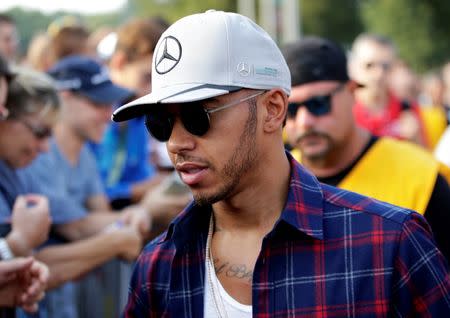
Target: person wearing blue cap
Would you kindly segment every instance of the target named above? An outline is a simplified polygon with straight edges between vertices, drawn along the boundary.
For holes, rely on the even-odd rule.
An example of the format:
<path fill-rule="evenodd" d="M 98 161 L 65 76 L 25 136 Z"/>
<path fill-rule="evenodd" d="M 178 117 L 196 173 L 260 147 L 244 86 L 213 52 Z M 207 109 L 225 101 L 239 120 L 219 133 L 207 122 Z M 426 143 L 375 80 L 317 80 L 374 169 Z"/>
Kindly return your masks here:
<path fill-rule="evenodd" d="M 151 220 L 148 211 L 139 206 L 133 206 L 119 213 L 112 212 L 107 201 L 96 166 L 95 160 L 87 145 L 87 141 L 101 141 L 104 130 L 110 119 L 113 103 L 117 103 L 129 96 L 130 92 L 112 83 L 105 68 L 91 58 L 80 56 L 70 56 L 57 63 L 48 72 L 55 82 L 61 99 L 61 110 L 58 119 L 53 128 L 53 135 L 50 140 L 49 151 L 40 155 L 31 165 L 18 172 L 25 183 L 35 185 L 41 194 L 47 195 L 50 201 L 51 211 L 58 223 L 55 232 L 51 233 L 49 244 L 62 244 L 68 242 L 78 242 L 82 244 L 73 248 L 67 243 L 66 256 L 67 260 L 72 259 L 80 252 L 84 255 L 97 255 L 102 258 L 101 263 L 118 256 L 127 260 L 133 260 L 140 248 L 144 236 L 151 230 Z M 74 285 L 66 284 L 48 293 L 44 310 L 49 317 L 78 317 L 78 309 L 76 305 Z M 105 231 L 109 231 L 113 228 L 127 229 L 127 235 L 118 234 L 122 243 L 128 240 L 127 244 L 120 243 L 119 251 L 111 239 L 105 242 Z M 85 273 L 93 268 L 90 264 L 98 257 L 90 257 L 90 262 L 85 262 L 83 256 L 79 256 L 78 265 L 74 264 L 74 268 L 82 268 Z M 97 299 L 99 309 L 102 300 Z M 91 238 L 99 242 L 90 242 Z M 68 278 L 60 277 L 64 282 Z M 60 284 L 55 278 L 54 284 Z"/>
<path fill-rule="evenodd" d="M 158 184 L 161 180 L 161 176 L 157 174 L 155 167 L 150 162 L 150 153 L 152 149 L 150 138 L 143 124 L 144 118 L 140 117 L 126 123 L 109 123 L 101 143 L 93 145 L 93 149 L 96 156 L 98 165 L 108 197 L 114 209 L 120 209 L 128 205 L 142 200 L 148 190 Z M 113 82 L 133 91 L 135 96 L 139 97 L 148 93 L 150 89 L 151 73 L 143 67 L 151 58 L 155 46 L 162 32 L 156 25 L 147 19 L 141 18 L 131 20 L 119 28 L 117 32 L 117 43 L 109 64 L 109 68 Z M 149 145 L 145 148 L 141 145 Z"/>

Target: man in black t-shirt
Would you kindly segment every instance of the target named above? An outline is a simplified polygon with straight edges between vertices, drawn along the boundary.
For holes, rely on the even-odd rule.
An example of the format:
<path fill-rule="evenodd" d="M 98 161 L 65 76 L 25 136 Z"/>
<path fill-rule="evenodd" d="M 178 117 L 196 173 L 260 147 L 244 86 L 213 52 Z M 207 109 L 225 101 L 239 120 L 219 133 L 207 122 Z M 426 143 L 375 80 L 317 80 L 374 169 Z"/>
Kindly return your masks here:
<path fill-rule="evenodd" d="M 441 172 L 446 168 L 435 161 L 431 155 L 416 145 L 383 137 L 376 137 L 357 125 L 352 114 L 352 107 L 354 103 L 354 93 L 360 85 L 349 79 L 347 72 L 347 61 L 344 51 L 334 42 L 322 38 L 310 37 L 285 47 L 284 54 L 292 75 L 292 89 L 285 130 L 294 155 L 306 167 L 314 173 L 322 182 L 374 197 L 380 200 L 415 210 L 424 215 L 433 230 L 435 238 L 442 253 L 450 260 L 450 240 L 447 227 L 450 223 L 450 187 Z"/>

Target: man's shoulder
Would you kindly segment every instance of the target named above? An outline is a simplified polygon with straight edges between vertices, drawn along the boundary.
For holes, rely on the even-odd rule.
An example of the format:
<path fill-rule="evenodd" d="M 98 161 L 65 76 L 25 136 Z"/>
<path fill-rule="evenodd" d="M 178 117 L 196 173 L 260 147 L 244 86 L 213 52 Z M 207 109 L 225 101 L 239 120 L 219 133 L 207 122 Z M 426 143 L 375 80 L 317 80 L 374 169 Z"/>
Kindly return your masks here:
<path fill-rule="evenodd" d="M 166 239 L 167 235 L 167 231 L 165 231 L 147 244 L 142 251 L 139 260 L 148 265 L 157 265 L 161 263 L 170 262 L 174 255 L 176 249 L 172 239 Z"/>
<path fill-rule="evenodd" d="M 165 240 L 166 231 L 147 244 L 141 253 L 137 261 L 131 283 L 132 287 L 138 282 L 146 281 L 146 293 L 151 292 L 167 292 L 169 288 L 169 282 L 171 275 L 172 263 L 176 250 L 172 240 Z"/>
<path fill-rule="evenodd" d="M 81 149 L 79 157 L 79 164 L 81 165 L 90 164 L 94 162 L 96 162 L 97 159 L 96 158 L 95 153 L 92 147 L 87 143 L 85 143 Z"/>
<path fill-rule="evenodd" d="M 299 205 L 298 200 L 303 201 L 300 206 L 309 206 L 308 210 L 315 209 L 321 209 L 321 216 L 328 225 L 337 229 L 342 223 L 332 221 L 340 221 L 344 222 L 350 216 L 351 220 L 356 219 L 361 222 L 365 222 L 369 227 L 374 222 L 383 220 L 397 228 L 407 220 L 414 211 L 385 202 L 351 191 L 321 183 L 309 172 L 299 164 L 297 164 L 291 183 L 291 190 L 300 194 L 293 194 L 294 205 Z M 317 215 L 310 212 L 311 216 Z"/>
<path fill-rule="evenodd" d="M 378 141 L 374 146 L 373 149 L 379 152 L 384 155 L 383 163 L 389 162 L 398 161 L 404 164 L 407 163 L 411 166 L 415 164 L 420 165 L 424 164 L 427 165 L 437 164 L 437 162 L 431 153 L 430 153 L 418 145 L 411 142 L 399 140 L 389 137 L 381 137 Z"/>
<path fill-rule="evenodd" d="M 23 168 L 17 170 L 18 175 L 22 181 L 26 184 L 29 182 L 34 183 L 30 180 L 38 180 L 42 178 L 49 179 L 55 179 L 59 174 L 62 170 L 60 167 L 59 163 L 56 159 L 54 154 L 51 150 L 48 152 L 39 154 L 37 158 L 29 165 Z M 58 170 L 58 174 L 53 173 Z"/>
<path fill-rule="evenodd" d="M 53 174 L 53 172 L 57 170 L 59 165 L 58 158 L 58 149 L 56 145 L 51 141 L 49 150 L 45 152 L 40 153 L 32 163 L 26 167 L 18 170 L 21 172 L 28 172 L 32 173 L 39 172 L 44 172 L 49 174 Z"/>
<path fill-rule="evenodd" d="M 400 227 L 409 219 L 414 211 L 385 202 L 350 191 L 323 184 L 321 184 L 323 192 L 324 204 L 324 218 L 344 216 L 348 216 L 357 213 L 360 218 L 370 218 L 372 221 L 376 219 L 391 223 Z"/>

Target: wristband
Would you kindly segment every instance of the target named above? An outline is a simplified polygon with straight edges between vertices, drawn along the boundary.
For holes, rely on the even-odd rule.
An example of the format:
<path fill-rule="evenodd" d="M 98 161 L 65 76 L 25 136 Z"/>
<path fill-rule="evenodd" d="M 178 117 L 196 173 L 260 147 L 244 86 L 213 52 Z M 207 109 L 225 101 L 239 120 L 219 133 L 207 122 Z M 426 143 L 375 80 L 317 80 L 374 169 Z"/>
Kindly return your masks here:
<path fill-rule="evenodd" d="M 0 238 L 0 256 L 2 260 L 9 260 L 13 258 L 14 258 L 14 256 L 7 242 L 4 238 Z"/>
<path fill-rule="evenodd" d="M 114 230 L 122 228 L 126 225 L 125 224 L 122 220 L 118 220 L 113 223 L 107 226 L 104 230 L 104 232 L 108 232 Z"/>

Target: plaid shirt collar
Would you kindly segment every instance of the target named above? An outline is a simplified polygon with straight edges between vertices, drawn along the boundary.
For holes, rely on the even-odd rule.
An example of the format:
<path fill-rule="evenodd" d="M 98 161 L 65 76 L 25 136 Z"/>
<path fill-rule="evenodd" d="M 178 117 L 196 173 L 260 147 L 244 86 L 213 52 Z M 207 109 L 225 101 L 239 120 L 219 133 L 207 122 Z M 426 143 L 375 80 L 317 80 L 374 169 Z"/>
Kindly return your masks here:
<path fill-rule="evenodd" d="M 317 179 L 303 167 L 287 152 L 286 152 L 291 168 L 291 173 L 289 190 L 286 204 L 279 219 L 274 226 L 276 229 L 282 222 L 286 223 L 299 232 L 303 233 L 316 239 L 323 240 L 323 193 L 320 185 Z M 171 223 L 165 236 L 162 236 L 158 244 L 173 239 L 176 246 L 179 247 L 190 241 L 195 234 L 196 238 L 200 232 L 206 234 L 208 228 L 209 220 L 212 210 L 211 206 L 200 207 L 193 202 L 191 202 Z"/>

